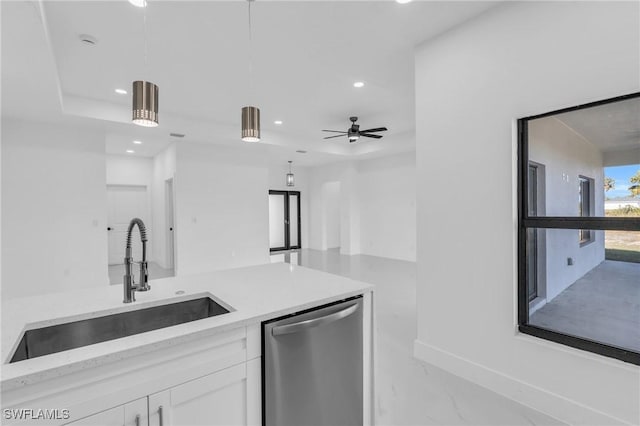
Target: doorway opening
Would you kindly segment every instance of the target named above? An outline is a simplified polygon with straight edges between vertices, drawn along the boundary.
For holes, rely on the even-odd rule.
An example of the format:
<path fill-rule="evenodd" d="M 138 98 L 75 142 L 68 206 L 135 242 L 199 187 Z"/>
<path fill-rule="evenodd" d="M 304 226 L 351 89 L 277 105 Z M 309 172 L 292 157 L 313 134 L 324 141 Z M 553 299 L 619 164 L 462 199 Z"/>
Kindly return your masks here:
<path fill-rule="evenodd" d="M 128 226 L 131 219 L 137 217 L 143 220 L 146 225 L 150 225 L 150 211 L 147 187 L 142 185 L 107 185 L 107 200 L 108 212 L 107 216 L 108 222 L 107 228 L 108 234 L 108 266 L 124 264 L 126 235 Z M 139 231 L 137 227 L 133 229 L 132 242 L 132 254 L 134 259 L 141 260 L 141 245 Z"/>
<path fill-rule="evenodd" d="M 165 256 L 166 260 L 166 269 L 175 269 L 175 246 L 174 203 L 174 197 L 173 178 L 165 180 L 165 217 L 166 221 L 165 225 L 166 231 L 166 236 L 165 240 L 166 248 Z"/>
<path fill-rule="evenodd" d="M 293 191 L 269 190 L 269 228 L 270 252 L 297 249 L 301 249 L 301 225 L 300 202 L 300 191 Z"/>
<path fill-rule="evenodd" d="M 127 229 L 132 218 L 140 218 L 145 224 L 148 236 L 154 236 L 151 218 L 152 216 L 150 198 L 150 191 L 146 185 L 107 185 L 107 205 L 108 265 L 109 281 L 111 285 L 122 284 L 124 273 L 124 263 Z M 163 244 L 150 237 L 147 246 L 148 271 L 150 279 L 164 278 L 175 275 L 173 266 L 163 268 L 162 261 L 153 258 L 154 244 Z M 142 246 L 138 227 L 134 227 L 132 233 L 132 255 L 135 262 L 139 262 L 142 258 Z M 134 266 L 134 279 L 138 283 L 138 268 Z"/>

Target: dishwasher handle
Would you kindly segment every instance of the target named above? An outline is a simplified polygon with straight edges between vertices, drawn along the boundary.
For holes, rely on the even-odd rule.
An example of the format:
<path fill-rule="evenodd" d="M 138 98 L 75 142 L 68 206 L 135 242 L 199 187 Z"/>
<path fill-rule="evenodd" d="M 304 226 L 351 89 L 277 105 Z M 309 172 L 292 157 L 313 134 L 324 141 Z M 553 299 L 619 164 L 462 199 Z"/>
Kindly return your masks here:
<path fill-rule="evenodd" d="M 358 310 L 358 303 L 354 303 L 354 304 L 344 309 L 334 313 L 324 316 L 307 320 L 285 325 L 273 327 L 272 331 L 272 335 L 275 336 L 295 333 L 331 323 L 346 318 Z"/>

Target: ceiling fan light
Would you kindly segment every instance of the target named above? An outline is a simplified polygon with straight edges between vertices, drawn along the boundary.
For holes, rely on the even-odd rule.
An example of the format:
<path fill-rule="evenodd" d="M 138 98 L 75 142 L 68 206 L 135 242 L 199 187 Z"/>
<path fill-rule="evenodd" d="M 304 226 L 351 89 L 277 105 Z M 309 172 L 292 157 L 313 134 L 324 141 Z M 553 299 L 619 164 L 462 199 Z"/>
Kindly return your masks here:
<path fill-rule="evenodd" d="M 159 91 L 158 86 L 150 82 L 144 81 L 134 81 L 133 84 L 132 96 L 133 100 L 132 107 L 132 120 L 134 124 L 146 127 L 154 127 L 158 126 L 158 95 Z"/>
<path fill-rule="evenodd" d="M 241 118 L 242 126 L 241 139 L 246 142 L 256 142 L 260 141 L 260 112 L 259 108 L 252 106 L 246 106 L 242 108 L 242 114 Z"/>

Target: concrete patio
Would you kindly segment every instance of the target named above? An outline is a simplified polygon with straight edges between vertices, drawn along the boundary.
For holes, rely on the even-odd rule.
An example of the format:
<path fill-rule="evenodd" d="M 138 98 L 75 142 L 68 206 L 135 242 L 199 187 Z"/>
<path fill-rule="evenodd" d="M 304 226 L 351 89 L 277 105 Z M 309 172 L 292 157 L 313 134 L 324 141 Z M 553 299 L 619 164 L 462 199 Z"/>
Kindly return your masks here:
<path fill-rule="evenodd" d="M 624 262 L 605 260 L 574 283 L 552 300 L 534 313 L 530 319 L 530 324 L 552 330 L 581 337 L 615 346 L 640 352 L 640 263 Z"/>

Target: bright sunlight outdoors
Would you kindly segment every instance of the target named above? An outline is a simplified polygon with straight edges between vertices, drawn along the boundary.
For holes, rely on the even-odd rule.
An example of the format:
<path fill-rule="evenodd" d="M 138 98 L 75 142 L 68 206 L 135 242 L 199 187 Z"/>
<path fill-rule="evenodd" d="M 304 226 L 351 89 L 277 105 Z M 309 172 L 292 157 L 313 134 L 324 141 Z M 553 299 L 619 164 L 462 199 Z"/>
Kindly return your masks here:
<path fill-rule="evenodd" d="M 605 217 L 640 217 L 640 164 L 632 165 L 612 167 L 606 167 L 604 183 L 605 199 Z M 640 263 L 640 241 L 636 233 L 621 231 L 605 231 L 605 259 L 612 260 Z"/>

